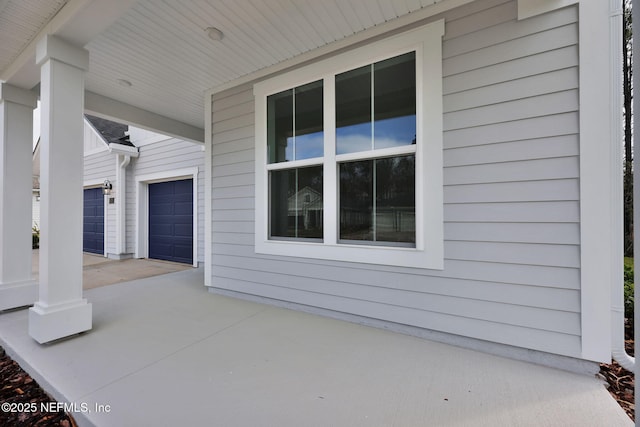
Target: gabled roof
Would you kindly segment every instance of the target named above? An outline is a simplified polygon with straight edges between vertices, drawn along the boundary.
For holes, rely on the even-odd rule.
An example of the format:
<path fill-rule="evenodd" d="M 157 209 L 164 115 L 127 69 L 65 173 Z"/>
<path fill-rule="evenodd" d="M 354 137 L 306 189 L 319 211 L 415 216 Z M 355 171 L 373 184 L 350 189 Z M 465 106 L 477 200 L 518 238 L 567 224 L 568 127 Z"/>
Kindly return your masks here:
<path fill-rule="evenodd" d="M 129 136 L 126 132 L 128 131 L 128 125 L 126 125 L 90 115 L 85 115 L 85 117 L 94 128 L 108 144 L 116 143 L 133 147 L 134 145 L 129 141 Z"/>

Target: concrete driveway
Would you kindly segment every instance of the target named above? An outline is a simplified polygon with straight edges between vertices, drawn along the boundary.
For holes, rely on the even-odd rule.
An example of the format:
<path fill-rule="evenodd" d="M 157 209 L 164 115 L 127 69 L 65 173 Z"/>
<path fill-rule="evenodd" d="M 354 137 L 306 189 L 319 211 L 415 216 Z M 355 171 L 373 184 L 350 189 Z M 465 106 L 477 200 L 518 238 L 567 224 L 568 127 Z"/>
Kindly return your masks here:
<path fill-rule="evenodd" d="M 164 261 L 147 259 L 137 259 L 115 260 L 109 259 L 102 256 L 87 253 L 83 253 L 83 289 L 89 289 L 149 277 L 151 277 L 194 268 L 190 265 Z M 39 276 L 39 249 L 33 250 L 32 265 L 32 270 L 35 281 Z"/>

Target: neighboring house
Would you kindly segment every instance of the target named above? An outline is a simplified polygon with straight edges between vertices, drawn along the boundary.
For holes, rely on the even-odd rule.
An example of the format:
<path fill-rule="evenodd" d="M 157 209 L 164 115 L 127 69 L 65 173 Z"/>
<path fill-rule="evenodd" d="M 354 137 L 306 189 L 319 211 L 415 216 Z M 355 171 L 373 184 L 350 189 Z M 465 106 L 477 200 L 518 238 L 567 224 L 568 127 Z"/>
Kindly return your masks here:
<path fill-rule="evenodd" d="M 290 228 L 292 227 L 301 229 L 301 234 L 308 233 L 313 233 L 322 228 L 323 216 L 322 218 L 323 210 L 322 194 L 308 186 L 301 189 L 297 192 L 288 197 L 288 207 L 285 227 Z"/>
<path fill-rule="evenodd" d="M 40 82 L 34 63 L 72 64 L 65 80 L 51 87 L 75 87 L 84 97 L 62 90 L 42 90 L 51 115 L 77 135 L 75 116 L 61 112 L 75 108 L 205 144 L 201 146 L 129 128 L 131 146 L 111 141 L 96 142 L 85 155 L 84 188 L 96 190 L 95 205 L 106 199 L 104 253 L 111 257 L 146 257 L 154 254 L 154 228 L 163 229 L 163 206 L 173 206 L 174 227 L 193 234 L 193 264 L 204 262 L 204 283 L 212 292 L 254 298 L 524 359 L 565 366 L 608 361 L 622 328 L 617 290 L 622 284 L 621 180 L 619 75 L 620 11 L 606 2 L 585 0 L 490 0 L 297 2 L 291 8 L 266 2 L 200 2 L 193 9 L 186 1 L 151 8 L 148 0 L 114 4 L 109 22 L 102 21 L 97 1 L 76 15 L 69 7 L 60 31 L 39 41 L 37 59 L 4 69 L 7 83 L 30 89 Z M 91 328 L 91 309 L 83 298 L 79 268 L 50 248 L 40 254 L 56 261 L 41 302 L 31 311 L 31 336 L 42 342 Z M 52 200 L 48 215 L 60 226 L 71 227 L 60 211 L 81 204 L 71 189 L 79 173 L 76 159 L 64 164 L 50 156 L 43 187 L 69 192 Z M 57 300 L 72 301 L 78 329 L 56 324 L 58 314 L 46 300 L 53 291 L 64 295 Z M 60 128 L 45 123 L 49 144 L 72 158 L 75 148 Z M 193 179 L 193 226 L 181 221 L 189 180 Z M 101 200 L 98 192 L 106 178 L 113 184 L 113 195 Z M 91 25 L 72 25 L 90 17 L 103 25 L 93 34 Z M 133 23 L 140 34 L 153 33 L 155 37 L 129 39 Z M 71 244 L 58 237 L 55 250 L 74 250 Z M 75 273 L 74 285 L 67 284 L 66 262 Z M 74 30 L 82 43 L 68 44 Z M 175 249 L 183 254 L 187 244 L 178 242 Z M 22 102 L 33 93 L 21 90 Z"/>

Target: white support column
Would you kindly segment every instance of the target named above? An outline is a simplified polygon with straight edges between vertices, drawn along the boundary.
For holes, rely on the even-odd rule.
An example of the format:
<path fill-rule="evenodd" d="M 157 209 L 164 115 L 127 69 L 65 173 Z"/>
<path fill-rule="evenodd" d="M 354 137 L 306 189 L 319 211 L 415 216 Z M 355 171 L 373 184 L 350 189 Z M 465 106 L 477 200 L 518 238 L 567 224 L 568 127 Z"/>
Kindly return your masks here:
<path fill-rule="evenodd" d="M 89 57 L 87 50 L 70 45 L 54 36 L 48 35 L 37 44 L 36 61 L 41 68 L 41 222 L 39 299 L 29 311 L 29 335 L 41 344 L 92 329 L 92 307 L 82 296 L 82 235 L 83 213 L 83 122 L 84 100 L 84 71 L 88 69 Z"/>
<path fill-rule="evenodd" d="M 0 82 L 0 297 L 0 310 L 32 305 L 37 298 L 37 283 L 32 280 L 32 240 L 31 233 L 32 201 L 32 182 L 33 110 L 37 104 L 37 94 Z"/>

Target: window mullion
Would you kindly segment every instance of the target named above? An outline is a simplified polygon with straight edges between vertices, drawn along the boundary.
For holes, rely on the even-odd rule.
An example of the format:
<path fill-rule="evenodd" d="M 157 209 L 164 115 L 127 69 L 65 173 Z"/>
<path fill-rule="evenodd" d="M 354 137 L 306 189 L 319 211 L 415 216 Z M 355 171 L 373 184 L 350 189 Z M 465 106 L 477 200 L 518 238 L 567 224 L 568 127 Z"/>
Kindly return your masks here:
<path fill-rule="evenodd" d="M 372 215 L 373 241 L 376 242 L 377 240 L 377 207 L 377 160 L 373 158 L 372 173 L 373 177 L 372 182 Z"/>
<path fill-rule="evenodd" d="M 295 217 L 294 224 L 295 224 L 294 228 L 295 238 L 299 237 L 298 224 L 299 226 L 299 204 L 298 200 L 299 186 L 299 169 L 295 169 L 295 201 L 294 199 L 295 207 Z M 294 148 L 295 146 L 295 138 L 294 140 Z"/>
<path fill-rule="evenodd" d="M 339 162 L 355 161 L 368 159 L 390 157 L 400 156 L 408 154 L 412 154 L 417 152 L 416 145 L 406 145 L 408 146 L 392 147 L 375 150 L 366 151 L 351 153 L 337 155 L 335 159 Z"/>
<path fill-rule="evenodd" d="M 374 89 L 375 81 L 374 64 L 371 64 L 370 66 L 371 80 L 370 86 L 371 108 L 371 118 L 370 122 L 371 130 L 371 150 L 375 150 L 375 103 Z"/>
<path fill-rule="evenodd" d="M 313 158 L 309 159 L 305 159 L 296 161 L 286 162 L 267 164 L 266 167 L 267 171 L 290 169 L 304 167 L 313 166 L 317 166 L 322 165 L 324 159 L 320 158 Z"/>
<path fill-rule="evenodd" d="M 292 112 L 293 110 L 292 119 L 292 145 L 293 145 L 292 149 L 292 153 L 293 161 L 297 160 L 297 155 L 296 157 L 297 152 L 296 145 L 296 88 L 292 88 Z"/>
<path fill-rule="evenodd" d="M 339 211 L 338 210 L 339 191 L 337 175 L 336 152 L 336 136 L 335 89 L 335 78 L 333 74 L 324 79 L 324 90 L 323 94 L 324 112 L 323 122 L 324 124 L 324 168 L 323 173 L 324 181 L 323 185 L 324 213 L 323 225 L 324 233 L 324 244 L 337 245 Z"/>

